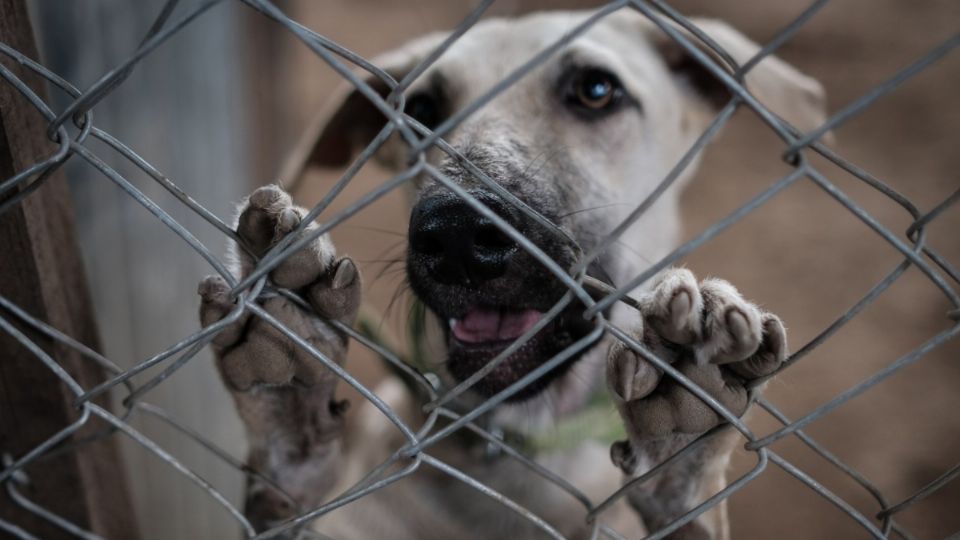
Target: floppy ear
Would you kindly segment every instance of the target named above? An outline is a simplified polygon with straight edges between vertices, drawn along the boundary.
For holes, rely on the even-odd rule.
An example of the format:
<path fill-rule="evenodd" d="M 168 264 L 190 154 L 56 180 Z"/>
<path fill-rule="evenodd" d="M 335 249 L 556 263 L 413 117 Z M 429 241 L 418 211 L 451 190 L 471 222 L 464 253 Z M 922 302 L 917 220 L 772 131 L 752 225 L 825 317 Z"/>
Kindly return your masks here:
<path fill-rule="evenodd" d="M 371 141 L 387 122 L 387 118 L 362 94 L 349 81 L 344 81 L 325 103 L 310 122 L 294 148 L 288 155 L 280 176 L 282 181 L 296 184 L 304 173 L 312 167 L 342 167 L 348 164 L 355 153 Z M 373 64 L 379 67 L 398 82 L 441 42 L 445 34 L 436 33 L 424 36 L 371 60 Z M 378 77 L 363 70 L 362 79 L 384 98 L 389 94 L 389 85 Z"/>
<path fill-rule="evenodd" d="M 826 101 L 824 89 L 820 83 L 775 56 L 767 56 L 748 71 L 745 78 L 747 89 L 765 106 L 801 131 L 808 131 L 822 124 L 826 119 Z M 732 95 L 728 88 L 677 42 L 656 28 L 655 44 L 662 54 L 669 68 L 686 79 L 707 102 L 716 107 L 724 105 Z M 760 46 L 727 24 L 719 20 L 694 18 L 692 22 L 719 45 L 741 67 L 760 51 Z M 731 69 L 714 50 L 684 30 L 684 34 L 695 44 L 731 73 Z"/>

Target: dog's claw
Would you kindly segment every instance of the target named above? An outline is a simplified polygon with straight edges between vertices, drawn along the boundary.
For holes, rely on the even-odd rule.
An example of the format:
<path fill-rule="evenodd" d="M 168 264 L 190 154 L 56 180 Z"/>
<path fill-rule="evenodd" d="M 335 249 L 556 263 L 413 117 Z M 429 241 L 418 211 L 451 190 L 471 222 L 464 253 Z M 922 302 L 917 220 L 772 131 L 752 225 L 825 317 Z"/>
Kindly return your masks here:
<path fill-rule="evenodd" d="M 308 288 L 308 294 L 311 302 L 319 315 L 325 319 L 336 320 L 349 324 L 353 322 L 359 309 L 361 301 L 361 292 L 362 286 L 359 272 L 354 262 L 349 258 L 345 257 L 338 261 L 333 269 L 326 277 L 322 278 L 314 285 Z"/>
<path fill-rule="evenodd" d="M 611 389 L 620 400 L 629 401 L 642 398 L 650 394 L 659 383 L 662 372 L 657 368 L 642 358 L 634 351 L 621 342 L 616 342 L 608 353 L 608 381 Z"/>
<path fill-rule="evenodd" d="M 337 265 L 331 285 L 332 289 L 342 289 L 353 283 L 357 279 L 358 272 L 356 267 L 352 260 L 348 259 L 342 259 Z"/>

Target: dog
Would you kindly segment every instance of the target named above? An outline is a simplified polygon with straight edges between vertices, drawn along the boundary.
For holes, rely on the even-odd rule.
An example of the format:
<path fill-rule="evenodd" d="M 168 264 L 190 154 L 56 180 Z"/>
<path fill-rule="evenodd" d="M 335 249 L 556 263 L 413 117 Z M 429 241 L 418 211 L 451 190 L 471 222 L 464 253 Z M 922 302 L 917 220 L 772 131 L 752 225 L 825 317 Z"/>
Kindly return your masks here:
<path fill-rule="evenodd" d="M 504 391 L 572 345 L 580 349 L 476 421 L 492 432 L 509 434 L 532 460 L 564 479 L 595 504 L 699 438 L 706 438 L 597 516 L 599 522 L 627 538 L 659 530 L 725 487 L 725 471 L 737 434 L 718 413 L 623 341 L 607 334 L 593 340 L 597 319 L 584 318 L 584 303 L 574 298 L 562 305 L 567 285 L 499 225 L 505 222 L 563 270 L 572 272 L 586 253 L 600 253 L 584 270 L 588 276 L 612 285 L 625 284 L 674 247 L 681 232 L 677 197 L 696 169 L 697 155 L 663 194 L 610 245 L 600 243 L 656 188 L 732 96 L 726 85 L 645 16 L 623 9 L 601 19 L 444 135 L 451 152 L 431 148 L 426 159 L 434 171 L 411 180 L 406 274 L 414 295 L 430 313 L 431 358 L 443 359 L 445 389 L 469 378 L 525 333 L 540 330 L 458 398 L 463 412 Z M 338 377 L 266 318 L 246 311 L 211 342 L 220 372 L 248 432 L 250 468 L 261 473 L 248 484 L 245 513 L 257 529 L 268 528 L 341 495 L 409 440 L 369 402 L 360 407 L 355 421 L 344 423 L 344 404 L 334 398 Z M 484 439 L 462 429 L 425 449 L 433 459 L 403 478 L 316 519 L 309 527 L 333 539 L 469 539 L 549 537 L 529 517 L 449 473 L 450 467 L 482 483 L 544 521 L 556 536 L 588 539 L 595 531 L 578 499 Z M 787 354 L 782 321 L 743 298 L 732 284 L 719 279 L 700 280 L 684 268 L 668 268 L 631 293 L 636 305 L 618 304 L 600 314 L 740 416 L 746 411 L 757 383 L 776 371 Z M 484 19 L 461 37 L 405 90 L 406 115 L 433 130 L 531 57 L 592 16 L 591 12 L 544 12 L 513 19 Z M 348 337 L 337 324 L 353 324 L 362 300 L 361 275 L 351 258 L 339 256 L 325 234 L 281 262 L 268 274 L 273 287 L 296 292 L 309 306 L 278 293 L 265 294 L 258 302 L 262 309 L 338 365 L 346 363 Z M 312 167 L 342 167 L 385 126 L 387 119 L 358 91 L 347 91 L 318 117 L 295 152 L 294 178 Z M 232 269 L 238 279 L 250 274 L 263 254 L 299 226 L 306 213 L 278 186 L 258 188 L 241 204 L 235 228 L 246 249 L 234 248 Z M 825 95 L 819 83 L 775 57 L 766 57 L 746 74 L 746 86 L 760 103 L 802 131 L 819 125 L 825 118 Z M 598 394 L 626 437 L 614 443 L 588 434 L 555 444 L 524 444 L 589 408 Z M 373 61 L 399 81 L 447 37 L 439 32 L 417 39 Z M 416 431 L 426 417 L 413 387 L 393 377 L 374 393 Z M 759 46 L 721 21 L 694 19 L 695 24 L 741 66 L 759 51 Z M 222 277 L 207 277 L 200 284 L 202 326 L 215 324 L 237 308 Z M 669 538 L 729 538 L 726 507 L 722 502 L 673 531 Z M 394 134 L 376 154 L 380 162 L 401 171 L 407 166 L 407 146 Z M 483 213 L 450 190 L 457 186 L 490 211 Z M 388 88 L 373 76 L 367 81 L 386 96 Z M 553 308 L 560 311 L 549 323 L 543 316 Z M 391 472 L 411 463 L 400 459 Z"/>

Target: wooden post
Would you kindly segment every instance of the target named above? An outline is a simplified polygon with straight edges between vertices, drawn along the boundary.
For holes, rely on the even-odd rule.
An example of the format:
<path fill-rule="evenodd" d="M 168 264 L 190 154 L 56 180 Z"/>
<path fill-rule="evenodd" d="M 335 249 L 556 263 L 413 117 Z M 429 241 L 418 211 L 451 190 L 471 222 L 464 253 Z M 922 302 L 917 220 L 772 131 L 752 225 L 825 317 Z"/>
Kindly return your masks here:
<path fill-rule="evenodd" d="M 74 238 L 73 211 L 65 178 L 59 173 L 15 207 L 0 216 L 0 294 L 34 316 L 95 349 L 100 346 L 80 255 Z M 110 540 L 138 537 L 115 436 L 109 437 L 27 468 L 30 484 L 19 489 L 28 499 L 80 526 Z M 7 334 L 0 332 L 0 452 L 19 457 L 77 418 L 73 395 L 38 359 Z M 46 121 L 12 86 L 0 79 L 0 181 L 43 159 L 55 148 L 45 137 Z M 24 0 L 0 0 L 0 41 L 35 59 L 37 52 Z M 86 389 L 103 380 L 102 371 L 73 351 L 18 324 Z M 0 517 L 41 539 L 73 537 L 18 506 L 0 489 Z M 4 57 L 3 63 L 42 97 L 46 97 L 44 80 Z M 104 424 L 93 419 L 80 435 L 104 428 Z M 0 315 L 13 323 L 12 315 L 0 310 Z"/>

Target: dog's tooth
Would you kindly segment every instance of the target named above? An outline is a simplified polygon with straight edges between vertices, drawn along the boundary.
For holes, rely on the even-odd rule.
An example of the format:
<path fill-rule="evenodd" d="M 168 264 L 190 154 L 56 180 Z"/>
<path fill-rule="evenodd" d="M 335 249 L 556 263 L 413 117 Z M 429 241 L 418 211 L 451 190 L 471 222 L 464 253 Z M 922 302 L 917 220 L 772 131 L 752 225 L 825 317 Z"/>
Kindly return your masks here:
<path fill-rule="evenodd" d="M 451 317 L 448 321 L 449 327 L 451 329 L 453 329 L 455 326 L 457 322 L 456 319 L 452 318 Z"/>

